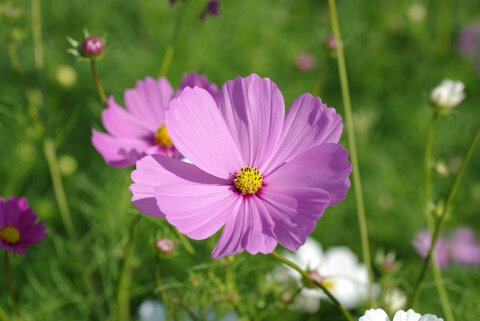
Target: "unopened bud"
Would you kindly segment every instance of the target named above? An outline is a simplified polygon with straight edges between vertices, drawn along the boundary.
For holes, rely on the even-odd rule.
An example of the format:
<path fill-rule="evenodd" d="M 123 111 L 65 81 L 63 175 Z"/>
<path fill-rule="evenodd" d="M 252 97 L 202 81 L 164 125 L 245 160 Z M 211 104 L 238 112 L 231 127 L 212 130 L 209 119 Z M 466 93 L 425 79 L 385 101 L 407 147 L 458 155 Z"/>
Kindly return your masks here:
<path fill-rule="evenodd" d="M 293 298 L 293 294 L 289 291 L 287 291 L 289 290 L 285 291 L 281 293 L 281 297 L 280 297 L 282 302 L 286 303 L 290 302 Z"/>
<path fill-rule="evenodd" d="M 337 49 L 337 45 L 335 37 L 333 35 L 329 35 L 326 40 L 326 42 L 327 48 L 333 51 L 335 51 Z M 343 41 L 341 41 L 341 45 L 343 49 Z"/>
<path fill-rule="evenodd" d="M 315 66 L 315 59 L 313 55 L 308 53 L 300 53 L 295 59 L 295 66 L 296 66 L 298 70 L 305 72 L 312 70 Z"/>
<path fill-rule="evenodd" d="M 310 270 L 306 272 L 313 280 L 321 284 L 323 280 L 323 279 L 317 270 Z M 309 288 L 317 288 L 317 285 L 313 282 L 309 280 L 305 280 L 305 286 Z"/>
<path fill-rule="evenodd" d="M 441 177 L 444 177 L 448 175 L 449 174 L 449 170 L 447 165 L 445 162 L 441 161 L 437 161 L 434 165 L 434 169 L 435 173 Z"/>
<path fill-rule="evenodd" d="M 437 112 L 441 114 L 446 114 L 459 104 L 466 96 L 464 92 L 464 84 L 460 81 L 455 81 L 448 79 L 444 79 L 441 84 L 434 89 L 431 94 L 430 98 Z"/>
<path fill-rule="evenodd" d="M 94 36 L 90 36 L 84 40 L 82 44 L 82 50 L 84 55 L 88 57 L 95 57 L 100 55 L 103 51 L 103 43 L 101 39 L 97 37 Z"/>
<path fill-rule="evenodd" d="M 167 254 L 171 253 L 174 249 L 174 245 L 173 241 L 167 238 L 162 238 L 164 237 L 157 239 L 156 244 L 156 248 L 163 254 Z"/>

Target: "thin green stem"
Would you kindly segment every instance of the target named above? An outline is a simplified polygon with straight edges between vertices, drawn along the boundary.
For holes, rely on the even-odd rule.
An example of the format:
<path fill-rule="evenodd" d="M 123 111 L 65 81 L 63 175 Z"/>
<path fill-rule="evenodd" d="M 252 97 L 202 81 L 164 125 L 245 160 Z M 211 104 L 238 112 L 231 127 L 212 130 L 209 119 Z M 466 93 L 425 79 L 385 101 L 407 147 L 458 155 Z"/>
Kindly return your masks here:
<path fill-rule="evenodd" d="M 425 194 L 425 198 L 426 214 L 431 218 L 431 212 L 430 205 L 432 201 L 432 181 L 431 177 L 432 161 L 431 162 L 432 156 L 432 147 L 433 139 L 438 118 L 438 113 L 434 112 L 429 128 L 425 147 L 424 162 L 424 174 Z"/>
<path fill-rule="evenodd" d="M 320 96 L 322 90 L 325 83 L 329 68 L 330 64 L 330 58 L 327 57 L 327 58 L 322 66 L 316 83 L 314 89 L 312 93 L 312 96 Z"/>
<path fill-rule="evenodd" d="M 71 242 L 72 242 L 76 258 L 81 267 L 81 271 L 88 293 L 94 303 L 95 311 L 100 319 L 105 320 L 105 313 L 96 294 L 93 281 L 90 274 L 88 274 L 86 267 L 85 256 L 82 252 L 79 244 L 78 239 L 69 209 L 67 200 L 61 177 L 60 169 L 57 158 L 56 149 L 53 141 L 48 134 L 44 135 L 42 130 L 43 144 L 43 151 L 48 164 L 55 195 L 59 208 L 62 221 L 66 229 Z M 41 114 L 40 117 L 32 117 L 36 127 L 48 129 L 47 116 L 45 109 L 46 88 L 43 73 L 44 64 L 41 25 L 41 0 L 31 0 L 33 45 L 35 66 L 37 75 L 37 85 L 42 94 L 42 101 L 39 103 L 38 110 L 32 110 L 32 112 Z"/>
<path fill-rule="evenodd" d="M 169 300 L 167 300 L 167 296 L 165 295 L 164 291 L 160 291 L 162 284 L 160 268 L 160 259 L 157 254 L 156 256 L 155 263 L 155 280 L 158 291 L 158 295 L 160 300 L 167 306 L 167 314 L 166 321 L 170 321 L 171 320 L 173 316 L 174 310 L 173 306 Z"/>
<path fill-rule="evenodd" d="M 38 86 L 44 96 L 43 99 L 45 99 L 45 95 L 46 91 L 45 81 L 43 75 L 44 64 L 43 55 L 43 47 L 41 27 L 41 0 L 32 0 L 31 4 L 32 16 L 32 30 L 33 38 L 34 60 L 35 66 L 37 74 L 37 80 Z"/>
<path fill-rule="evenodd" d="M 367 225 L 364 204 L 360 175 L 353 122 L 350 99 L 345 61 L 342 45 L 336 45 L 338 67 L 340 76 L 340 81 L 343 101 L 344 103 L 347 132 L 350 160 L 352 164 L 353 183 L 354 187 L 359 225 L 360 230 L 363 258 L 367 269 L 369 282 L 369 288 L 370 306 L 374 309 L 377 305 L 373 289 L 373 275 L 369 245 Z M 335 0 L 328 0 L 329 5 L 332 29 L 337 44 L 342 44 L 335 3 Z"/>
<path fill-rule="evenodd" d="M 291 267 L 300 273 L 304 279 L 314 284 L 324 292 L 331 301 L 343 314 L 348 321 L 353 321 L 353 317 L 351 315 L 339 302 L 328 290 L 327 288 L 317 281 L 312 278 L 309 274 L 294 263 L 275 252 L 269 254 L 281 262 Z"/>
<path fill-rule="evenodd" d="M 409 308 L 413 308 L 417 302 L 421 291 L 421 286 L 426 273 L 429 263 L 432 259 L 433 253 L 442 228 L 450 206 L 453 201 L 455 195 L 464 172 L 473 151 L 478 140 L 480 136 L 480 125 L 479 125 L 470 144 L 468 148 L 461 167 L 454 180 L 450 189 L 445 203 L 443 212 L 437 222 L 432 238 L 431 244 L 428 255 L 425 259 L 419 276 L 415 285 L 414 290 L 408 305 Z"/>
<path fill-rule="evenodd" d="M 185 3 L 181 3 L 182 7 L 180 12 L 177 18 L 172 37 L 167 47 L 161 67 L 159 77 L 165 77 L 168 73 L 174 54 L 175 50 L 176 43 L 180 32 L 181 26 L 186 8 L 189 1 L 185 1 Z"/>
<path fill-rule="evenodd" d="M 448 52 L 450 48 L 452 19 L 451 20 L 452 9 L 452 5 L 450 0 L 440 0 L 437 9 L 438 9 L 437 13 L 436 39 L 437 50 L 438 54 L 442 55 Z"/>
<path fill-rule="evenodd" d="M 91 64 L 92 74 L 93 76 L 96 88 L 102 102 L 102 103 L 106 105 L 106 101 L 107 99 L 104 91 L 99 78 L 96 68 L 95 61 L 93 60 L 92 59 Z"/>
<path fill-rule="evenodd" d="M 188 238 L 183 234 L 179 232 L 177 228 L 172 225 L 172 228 L 174 232 L 180 240 L 183 245 L 187 251 L 187 252 L 193 256 L 197 255 L 196 254 L 195 250 L 188 240 Z"/>
<path fill-rule="evenodd" d="M 434 230 L 434 218 L 431 211 L 432 197 L 432 147 L 435 130 L 438 118 L 438 113 L 434 112 L 429 128 L 425 148 L 424 164 L 425 200 L 425 215 L 430 233 L 433 234 Z M 437 291 L 439 295 L 446 320 L 449 321 L 455 321 L 444 283 L 442 275 L 434 252 L 432 259 L 432 269 L 436 283 Z"/>
<path fill-rule="evenodd" d="M 125 250 L 125 255 L 120 276 L 119 281 L 117 292 L 117 320 L 122 321 L 129 320 L 130 316 L 130 292 L 130 288 L 132 272 L 132 262 L 134 251 L 137 232 L 137 228 L 140 217 L 140 215 L 133 215 L 129 228 L 129 238 L 126 245 Z"/>
<path fill-rule="evenodd" d="M 66 194 L 64 189 L 54 143 L 52 139 L 47 136 L 44 140 L 44 152 L 49 168 L 55 195 L 63 224 L 72 243 L 77 260 L 80 264 L 82 274 L 87 290 L 92 297 L 93 302 L 95 303 L 96 311 L 99 317 L 104 318 L 105 314 L 101 305 L 97 297 L 93 281 L 91 277 L 87 272 L 85 259 L 84 255 L 79 247 L 78 237 L 73 223 L 68 205 Z"/>
<path fill-rule="evenodd" d="M 23 321 L 19 311 L 15 298 L 12 285 L 11 282 L 11 277 L 9 267 L 8 255 L 8 251 L 5 251 L 5 272 L 7 284 L 8 289 L 11 301 L 16 314 L 19 321 Z"/>

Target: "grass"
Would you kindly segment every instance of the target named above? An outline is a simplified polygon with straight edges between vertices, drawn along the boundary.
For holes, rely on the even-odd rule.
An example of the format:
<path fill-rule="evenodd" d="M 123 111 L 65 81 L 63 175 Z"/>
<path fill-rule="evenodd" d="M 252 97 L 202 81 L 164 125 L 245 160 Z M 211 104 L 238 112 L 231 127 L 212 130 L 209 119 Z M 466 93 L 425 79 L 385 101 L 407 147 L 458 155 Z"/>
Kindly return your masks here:
<path fill-rule="evenodd" d="M 419 229 L 426 227 L 422 212 L 422 163 L 425 138 L 432 111 L 429 105 L 429 92 L 444 78 L 460 79 L 466 84 L 467 98 L 450 116 L 440 118 L 433 146 L 434 155 L 450 164 L 463 155 L 478 123 L 479 80 L 472 60 L 458 56 L 451 43 L 446 51 L 437 50 L 436 19 L 440 9 L 435 2 L 418 1 L 426 6 L 426 18 L 421 22 L 411 22 L 406 13 L 411 3 L 386 1 L 354 2 L 338 1 L 337 8 L 343 37 L 372 253 L 381 248 L 395 250 L 404 267 L 396 277 L 396 282 L 408 293 L 420 271 L 421 261 L 411 246 L 411 239 Z M 139 214 L 129 202 L 130 194 L 127 189 L 132 168 L 117 169 L 107 166 L 90 142 L 92 128 L 103 130 L 100 117 L 103 106 L 97 96 L 88 64 L 78 63 L 67 52 L 67 35 L 80 40 L 83 26 L 96 35 L 107 34 L 107 55 L 97 65 L 104 90 L 122 104 L 123 91 L 148 75 L 156 78 L 182 2 L 171 7 L 168 0 L 106 1 L 97 2 L 72 0 L 51 5 L 42 2 L 42 25 L 45 66 L 47 127 L 55 139 L 59 157 L 72 156 L 78 168 L 63 178 L 68 200 L 87 265 L 87 272 L 94 279 L 100 303 L 110 320 L 114 317 L 116 290 L 131 215 Z M 29 1 L 13 1 L 22 13 L 16 21 L 1 20 L 0 75 L 0 195 L 4 198 L 14 195 L 26 195 L 31 206 L 48 227 L 49 238 L 29 249 L 27 257 L 11 256 L 12 281 L 23 320 L 94 320 L 92 297 L 87 294 L 81 278 L 80 268 L 74 258 L 72 245 L 61 222 L 40 140 L 41 134 L 31 120 L 38 95 L 34 65 Z M 272 79 L 283 93 L 287 108 L 298 95 L 312 91 L 322 66 L 328 59 L 332 60 L 321 97 L 342 116 L 343 111 L 338 74 L 334 62 L 325 48 L 325 37 L 331 33 L 327 1 L 232 1 L 222 0 L 219 16 L 200 21 L 198 17 L 205 4 L 201 1 L 189 1 L 168 78 L 177 87 L 183 73 L 195 70 L 220 86 L 227 80 L 253 73 Z M 264 276 L 276 263 L 267 256 L 236 255 L 233 261 L 208 259 L 216 239 L 192 242 L 198 253 L 200 263 L 189 257 L 180 244 L 173 255 L 161 259 L 161 271 L 167 295 L 206 315 L 213 307 L 220 316 L 236 306 L 252 317 L 257 314 L 270 320 L 281 307 L 277 296 L 282 288 L 265 284 Z M 160 235 L 175 238 L 165 221 L 141 216 L 132 269 L 131 305 L 133 318 L 142 300 L 155 297 L 156 286 L 153 270 L 155 263 L 154 239 Z M 346 245 L 360 255 L 359 233 L 353 191 L 350 191 L 345 201 L 327 210 L 312 235 L 325 247 Z M 474 320 L 480 313 L 478 267 L 452 266 L 443 271 L 447 289 L 457 320 Z M 461 225 L 471 226 L 479 235 L 478 212 L 480 201 L 480 154 L 477 147 L 457 194 L 446 230 Z M 480 10 L 480 3 L 466 0 L 452 5 L 450 35 L 454 40 L 463 26 L 473 21 Z M 417 311 L 442 315 L 432 275 L 428 273 Z M 324 302 L 320 311 L 313 317 L 290 310 L 281 316 L 285 320 L 341 320 L 341 314 Z M 23 78 L 24 92 L 10 64 L 7 47 L 12 34 L 21 35 L 15 44 Z M 78 81 L 67 89 L 59 83 L 55 72 L 63 65 L 74 66 Z M 299 72 L 294 65 L 294 57 L 302 52 L 313 53 L 317 63 L 311 72 Z M 445 178 L 434 178 L 434 198 L 440 200 L 445 197 L 453 178 L 452 174 Z M 14 314 L 5 291 L 0 293 L 0 320 L 14 320 Z M 234 291 L 224 283 L 227 268 L 234 274 Z M 175 312 L 186 316 L 185 310 L 175 303 Z M 0 289 L 6 288 L 5 280 L 0 276 Z M 344 134 L 340 143 L 347 144 Z"/>

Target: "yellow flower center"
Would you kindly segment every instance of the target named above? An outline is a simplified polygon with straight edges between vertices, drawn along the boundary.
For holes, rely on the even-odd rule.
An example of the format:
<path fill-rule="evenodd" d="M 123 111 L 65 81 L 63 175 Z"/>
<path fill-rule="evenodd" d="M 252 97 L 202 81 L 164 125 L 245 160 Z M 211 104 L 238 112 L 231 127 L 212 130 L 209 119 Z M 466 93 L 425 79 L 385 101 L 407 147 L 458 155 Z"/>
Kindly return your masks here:
<path fill-rule="evenodd" d="M 334 281 L 331 279 L 325 279 L 320 283 L 323 285 L 328 288 L 333 289 L 334 287 Z"/>
<path fill-rule="evenodd" d="M 161 125 L 155 134 L 154 140 L 155 144 L 162 145 L 160 146 L 167 147 L 171 147 L 174 145 L 173 144 L 167 132 L 166 126 L 163 125 L 162 127 Z"/>
<path fill-rule="evenodd" d="M 256 167 L 252 169 L 248 166 L 244 166 L 246 167 L 241 167 L 241 170 L 235 175 L 234 184 L 239 191 L 243 194 L 253 194 L 257 192 L 260 187 L 262 187 L 262 182 L 263 178 L 260 174 Z"/>
<path fill-rule="evenodd" d="M 14 244 L 18 242 L 20 238 L 20 232 L 16 228 L 9 225 L 5 228 L 0 228 L 0 238 L 1 238 L 6 242 L 10 244 Z"/>

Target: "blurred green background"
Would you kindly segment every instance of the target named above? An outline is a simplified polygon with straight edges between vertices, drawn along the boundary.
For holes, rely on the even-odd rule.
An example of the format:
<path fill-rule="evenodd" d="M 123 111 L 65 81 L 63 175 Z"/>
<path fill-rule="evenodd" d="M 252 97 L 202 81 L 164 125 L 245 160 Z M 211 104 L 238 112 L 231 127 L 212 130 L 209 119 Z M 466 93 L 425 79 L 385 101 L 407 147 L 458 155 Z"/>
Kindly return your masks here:
<path fill-rule="evenodd" d="M 97 65 L 105 92 L 123 103 L 123 91 L 148 75 L 158 77 L 162 60 L 184 1 L 170 5 L 168 0 L 104 1 L 45 1 L 41 3 L 47 130 L 55 139 L 66 192 L 89 275 L 94 279 L 99 297 L 88 295 L 82 280 L 81 268 L 73 255 L 73 247 L 62 224 L 42 146 L 42 135 L 31 121 L 39 104 L 39 93 L 33 55 L 31 5 L 29 1 L 1 1 L 0 5 L 18 8 L 19 17 L 9 20 L 3 14 L 1 23 L 0 72 L 0 196 L 24 195 L 41 220 L 45 221 L 49 237 L 27 250 L 27 256 L 12 259 L 13 284 L 24 320 L 113 320 L 117 284 L 131 217 L 137 211 L 130 205 L 129 176 L 133 168 L 110 168 L 90 143 L 91 128 L 103 130 L 100 117 L 103 106 L 95 90 L 89 65 L 67 54 L 67 35 L 81 41 L 84 27 L 93 35 L 107 35 L 107 54 Z M 480 81 L 472 58 L 459 56 L 453 44 L 463 27 L 473 22 L 480 13 L 480 1 L 353 1 L 339 0 L 337 6 L 344 45 L 372 254 L 381 249 L 395 250 L 403 267 L 394 282 L 408 294 L 420 270 L 421 262 L 410 242 L 419 229 L 426 227 L 422 209 L 423 189 L 422 170 L 425 139 L 432 112 L 429 102 L 430 91 L 445 77 L 465 82 L 467 98 L 449 115 L 440 119 L 433 146 L 434 156 L 446 162 L 452 172 L 456 171 L 480 119 Z M 255 73 L 273 80 L 284 95 L 286 107 L 300 94 L 313 91 L 321 70 L 328 67 L 320 98 L 344 117 L 336 60 L 326 49 L 326 37 L 331 34 L 327 1 L 220 0 L 219 15 L 198 19 L 207 2 L 190 0 L 187 5 L 172 64 L 167 77 L 175 88 L 179 85 L 183 73 L 201 72 L 220 87 L 227 80 Z M 172 256 L 162 259 L 161 268 L 168 295 L 178 311 L 182 304 L 203 311 L 215 310 L 221 316 L 235 305 L 244 306 L 247 314 L 273 320 L 281 305 L 264 283 L 264 275 L 276 265 L 271 256 L 240 254 L 232 262 L 208 260 L 216 238 L 192 242 L 199 253 L 199 262 L 189 257 L 180 245 Z M 164 221 L 142 216 L 132 268 L 131 307 L 133 320 L 140 302 L 154 296 L 155 238 L 159 236 L 175 237 Z M 325 247 L 345 245 L 362 257 L 353 190 L 349 190 L 346 200 L 325 212 L 313 234 Z M 480 269 L 453 265 L 444 270 L 445 283 L 457 320 L 476 320 L 480 314 Z M 462 225 L 470 226 L 480 235 L 480 151 L 477 145 L 457 194 L 446 230 Z M 443 315 L 430 271 L 416 312 Z M 281 316 L 286 320 L 342 320 L 342 316 L 326 302 L 314 317 L 290 310 Z M 0 320 L 15 319 L 7 294 L 2 266 L 0 281 Z M 434 198 L 440 202 L 445 196 L 454 177 L 434 178 Z M 295 67 L 295 58 L 302 53 L 311 53 L 317 62 L 311 71 L 302 72 Z M 232 273 L 237 282 L 239 297 L 232 297 L 223 283 L 224 273 Z M 18 56 L 21 77 L 12 69 L 11 58 L 13 53 Z M 105 313 L 104 319 L 93 312 L 94 301 Z M 353 312 L 359 317 L 365 311 L 361 308 Z M 345 133 L 340 142 L 348 148 Z"/>

